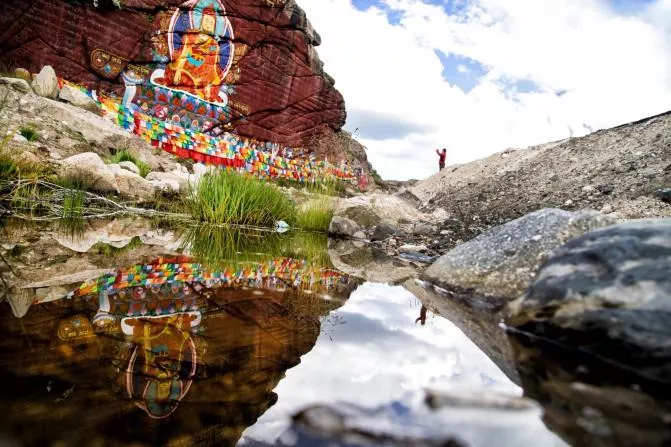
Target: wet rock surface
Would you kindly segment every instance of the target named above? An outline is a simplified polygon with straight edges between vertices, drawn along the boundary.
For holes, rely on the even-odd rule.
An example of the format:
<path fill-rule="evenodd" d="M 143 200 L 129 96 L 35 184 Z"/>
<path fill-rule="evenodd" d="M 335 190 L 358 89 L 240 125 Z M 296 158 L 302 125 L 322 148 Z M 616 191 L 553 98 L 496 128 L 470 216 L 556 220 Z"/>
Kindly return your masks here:
<path fill-rule="evenodd" d="M 375 282 L 397 283 L 417 275 L 417 266 L 410 262 L 402 260 L 390 255 L 385 251 L 374 245 L 366 244 L 362 242 L 347 240 L 336 241 L 330 240 L 328 253 L 335 267 L 352 276 Z"/>
<path fill-rule="evenodd" d="M 537 271 L 538 266 L 565 242 L 582 234 L 591 229 L 614 223 L 613 219 L 595 212 L 580 212 L 574 213 L 556 209 L 546 209 L 532 213 L 503 225 L 491 229 L 472 240 L 458 246 L 440 258 L 425 271 L 421 277 L 450 291 L 488 297 L 500 304 L 515 298 L 524 291 Z"/>
<path fill-rule="evenodd" d="M 387 239 L 397 234 L 399 228 L 393 222 L 385 220 L 376 225 L 372 233 L 371 238 L 372 241 L 382 241 Z"/>
<path fill-rule="evenodd" d="M 338 216 L 334 216 L 331 221 L 329 227 L 329 235 L 338 237 L 353 237 L 355 233 L 359 233 L 361 229 L 357 223 L 350 219 Z"/>
<path fill-rule="evenodd" d="M 669 392 L 671 382 L 670 313 L 671 293 L 671 219 L 644 219 L 594 230 L 562 247 L 555 256 L 543 265 L 534 281 L 519 301 L 510 305 L 507 327 L 526 394 L 546 405 L 548 424 L 576 445 L 615 445 L 656 446 L 671 443 L 671 396 Z"/>
<path fill-rule="evenodd" d="M 671 328 L 668 323 L 671 319 L 671 219 L 633 221 L 593 231 L 563 246 L 558 253 L 541 268 L 538 275 L 520 300 L 511 306 L 508 324 L 524 332 L 550 337 L 555 341 L 590 353 L 623 368 L 622 373 L 630 370 L 637 385 L 644 383 L 671 385 Z"/>

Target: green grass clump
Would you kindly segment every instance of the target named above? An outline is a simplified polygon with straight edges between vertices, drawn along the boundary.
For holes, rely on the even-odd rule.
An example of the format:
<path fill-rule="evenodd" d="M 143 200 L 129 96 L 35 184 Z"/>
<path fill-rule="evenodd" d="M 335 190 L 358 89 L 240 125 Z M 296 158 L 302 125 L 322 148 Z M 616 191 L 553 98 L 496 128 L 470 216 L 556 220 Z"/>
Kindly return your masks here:
<path fill-rule="evenodd" d="M 93 186 L 86 180 L 80 176 L 75 175 L 73 176 L 60 176 L 56 177 L 52 180 L 54 184 L 62 187 L 68 190 L 73 190 L 84 191 L 88 190 Z"/>
<path fill-rule="evenodd" d="M 2 151 L 0 154 L 0 177 L 4 180 L 8 180 L 16 177 L 18 173 L 18 165 L 16 161 L 6 152 Z"/>
<path fill-rule="evenodd" d="M 20 128 L 20 134 L 30 142 L 36 141 L 39 137 L 39 133 L 38 132 L 35 128 L 27 126 L 24 126 Z"/>
<path fill-rule="evenodd" d="M 283 178 L 279 178 L 270 180 L 275 184 L 282 187 L 291 187 L 298 190 L 303 190 L 312 193 L 334 196 L 342 196 L 346 190 L 345 184 L 343 182 L 336 179 L 324 179 L 313 182 L 301 182 L 296 180 Z"/>
<path fill-rule="evenodd" d="M 247 177 L 232 171 L 224 170 L 205 173 L 194 190 L 190 191 L 186 200 L 190 213 L 196 221 L 214 224 L 236 224 L 271 227 L 276 221 L 283 220 L 291 223 L 296 215 L 296 208 L 293 201 L 274 185 L 267 183 L 254 177 Z"/>
<path fill-rule="evenodd" d="M 126 150 L 122 150 L 115 153 L 112 157 L 108 158 L 108 163 L 117 164 L 121 162 L 128 161 L 134 163 L 138 168 L 140 172 L 140 176 L 144 178 L 151 172 L 151 167 L 146 163 L 141 160 L 136 156 L 132 153 Z"/>
<path fill-rule="evenodd" d="M 65 192 L 63 197 L 62 214 L 61 218 L 66 221 L 73 222 L 77 222 L 83 219 L 84 209 L 85 195 L 84 191 L 77 189 L 67 189 Z"/>
<path fill-rule="evenodd" d="M 334 206 L 332 200 L 325 198 L 321 198 L 307 203 L 297 214 L 295 219 L 292 224 L 302 230 L 307 231 L 312 231 L 327 232 L 334 213 Z"/>

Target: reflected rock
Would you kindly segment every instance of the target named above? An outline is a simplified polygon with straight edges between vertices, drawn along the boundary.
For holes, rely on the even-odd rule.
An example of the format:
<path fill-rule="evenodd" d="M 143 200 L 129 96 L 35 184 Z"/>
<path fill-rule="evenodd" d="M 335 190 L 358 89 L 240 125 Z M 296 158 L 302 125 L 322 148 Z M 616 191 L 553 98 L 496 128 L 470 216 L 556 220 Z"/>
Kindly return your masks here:
<path fill-rule="evenodd" d="M 300 260 L 281 258 L 259 263 L 232 264 L 223 270 L 211 271 L 187 257 L 163 258 L 121 269 L 81 285 L 66 299 L 32 306 L 22 320 L 14 317 L 6 304 L 0 309 L 0 374 L 12 387 L 0 397 L 6 416 L 0 423 L 0 433 L 10 433 L 27 445 L 139 445 L 190 444 L 234 445 L 244 430 L 278 400 L 273 391 L 288 369 L 299 363 L 301 356 L 312 348 L 320 332 L 320 317 L 341 305 L 357 284 L 335 270 L 317 268 Z"/>
<path fill-rule="evenodd" d="M 397 401 L 371 410 L 346 403 L 330 406 L 320 405 L 309 407 L 295 415 L 291 426 L 280 438 L 280 445 L 313 446 L 439 446 L 460 447 L 486 445 L 502 447 L 536 446 L 566 446 L 563 442 L 545 428 L 539 418 L 542 409 L 532 401 L 512 396 L 485 392 L 468 394 L 429 391 L 415 395 L 408 406 Z"/>
<path fill-rule="evenodd" d="M 359 241 L 329 239 L 329 247 L 328 254 L 333 265 L 339 270 L 352 276 L 364 279 L 371 282 L 398 283 L 415 276 L 418 272 L 411 264 L 388 255 L 382 250 L 376 247 L 367 245 L 363 242 Z"/>
<path fill-rule="evenodd" d="M 548 425 L 576 445 L 604 446 L 609 445 L 646 446 L 669 445 L 671 441 L 671 352 L 669 341 L 671 337 L 671 219 L 635 220 L 593 231 L 565 245 L 541 269 L 535 280 L 523 296 L 509 307 L 508 334 L 513 345 L 525 393 L 546 405 Z"/>

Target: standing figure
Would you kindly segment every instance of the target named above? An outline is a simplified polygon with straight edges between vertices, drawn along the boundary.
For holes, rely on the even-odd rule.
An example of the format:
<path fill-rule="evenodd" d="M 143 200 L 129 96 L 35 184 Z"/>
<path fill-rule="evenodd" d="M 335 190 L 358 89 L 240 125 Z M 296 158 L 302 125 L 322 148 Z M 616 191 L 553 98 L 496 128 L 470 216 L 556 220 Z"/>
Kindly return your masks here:
<path fill-rule="evenodd" d="M 226 105 L 228 100 L 224 80 L 232 65 L 234 49 L 232 27 L 227 17 L 221 0 L 188 0 L 173 14 L 168 31 L 168 42 L 170 61 L 164 70 L 158 69 L 152 76 L 152 82 L 172 89 L 182 91 L 214 104 Z"/>
<path fill-rule="evenodd" d="M 446 148 L 443 148 L 441 152 L 437 149 L 436 148 L 436 152 L 439 157 L 439 170 L 441 170 L 445 167 L 446 157 Z"/>

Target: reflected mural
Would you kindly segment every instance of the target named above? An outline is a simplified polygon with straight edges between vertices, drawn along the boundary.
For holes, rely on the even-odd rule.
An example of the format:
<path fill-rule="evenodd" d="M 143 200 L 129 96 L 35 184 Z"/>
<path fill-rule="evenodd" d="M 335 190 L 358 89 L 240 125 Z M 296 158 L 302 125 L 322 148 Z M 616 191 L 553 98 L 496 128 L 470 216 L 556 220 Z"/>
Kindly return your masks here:
<path fill-rule="evenodd" d="M 159 258 L 124 268 L 81 285 L 65 299 L 33 306 L 23 319 L 15 319 L 6 303 L 0 304 L 0 374 L 13 388 L 0 399 L 8 414 L 0 423 L 0 432 L 19 445 L 87 444 L 122 445 L 133 443 L 144 445 L 207 443 L 234 445 L 244 430 L 278 399 L 273 390 L 286 370 L 299 363 L 300 357 L 312 348 L 320 332 L 319 318 L 343 303 L 357 282 L 333 269 L 317 267 L 300 259 L 284 258 L 234 264 L 223 270 L 211 271 L 188 257 Z"/>

